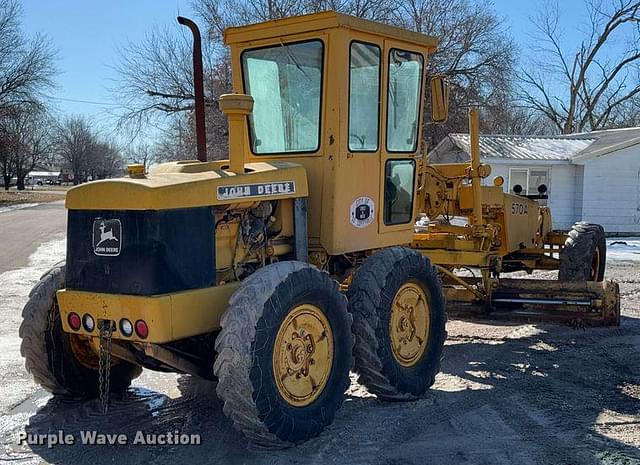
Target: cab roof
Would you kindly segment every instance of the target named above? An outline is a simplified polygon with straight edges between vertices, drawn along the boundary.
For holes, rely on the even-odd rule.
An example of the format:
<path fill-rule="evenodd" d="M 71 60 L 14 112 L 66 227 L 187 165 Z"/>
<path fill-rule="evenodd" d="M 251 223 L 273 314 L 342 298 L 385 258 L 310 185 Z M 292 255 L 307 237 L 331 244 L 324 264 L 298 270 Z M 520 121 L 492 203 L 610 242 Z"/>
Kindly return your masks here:
<path fill-rule="evenodd" d="M 336 28 L 347 28 L 409 43 L 428 48 L 430 52 L 436 49 L 438 42 L 437 38 L 412 31 L 331 11 L 292 17 L 243 26 L 227 28 L 224 33 L 224 41 L 226 45 L 245 43 L 265 39 L 281 37 L 303 33 Z"/>

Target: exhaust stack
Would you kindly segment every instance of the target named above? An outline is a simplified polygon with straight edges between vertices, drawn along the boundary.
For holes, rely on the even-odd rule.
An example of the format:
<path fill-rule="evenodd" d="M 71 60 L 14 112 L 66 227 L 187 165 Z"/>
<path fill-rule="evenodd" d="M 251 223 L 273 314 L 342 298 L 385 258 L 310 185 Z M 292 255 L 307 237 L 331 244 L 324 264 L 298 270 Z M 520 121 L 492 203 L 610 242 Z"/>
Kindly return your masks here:
<path fill-rule="evenodd" d="M 178 23 L 189 28 L 193 35 L 193 77 L 194 83 L 195 105 L 196 140 L 197 148 L 197 159 L 202 162 L 207 162 L 206 145 L 205 112 L 202 55 L 201 44 L 201 37 L 200 32 L 195 22 L 187 18 L 179 16 L 177 19 Z"/>

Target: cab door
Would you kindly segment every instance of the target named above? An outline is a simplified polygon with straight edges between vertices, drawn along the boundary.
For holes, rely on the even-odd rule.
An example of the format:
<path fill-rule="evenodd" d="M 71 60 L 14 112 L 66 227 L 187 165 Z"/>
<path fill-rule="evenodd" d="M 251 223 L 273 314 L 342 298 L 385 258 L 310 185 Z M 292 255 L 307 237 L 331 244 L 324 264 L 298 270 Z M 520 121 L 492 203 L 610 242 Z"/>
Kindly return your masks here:
<path fill-rule="evenodd" d="M 355 199 L 350 207 L 350 220 L 352 225 L 360 229 L 364 228 L 374 221 L 377 215 L 375 202 L 376 184 L 375 175 L 379 170 L 379 162 L 381 145 L 380 136 L 381 87 L 382 69 L 382 42 L 367 38 L 355 38 L 350 41 L 349 52 L 349 88 L 347 149 L 349 155 L 360 162 L 362 168 L 362 179 L 366 186 L 362 186 L 365 194 Z M 375 235 L 375 223 L 369 229 L 369 233 Z"/>
<path fill-rule="evenodd" d="M 409 242 L 413 233 L 416 206 L 415 197 L 417 186 L 417 158 L 419 151 L 423 120 L 422 116 L 424 92 L 425 58 L 423 52 L 400 43 L 386 39 L 384 48 L 383 89 L 382 88 L 384 116 L 381 127 L 380 203 L 381 207 L 378 224 L 379 232 L 386 235 L 394 233 L 394 241 Z"/>
<path fill-rule="evenodd" d="M 348 40 L 344 40 L 346 56 L 344 60 L 348 81 L 339 86 L 341 107 L 344 111 L 344 117 L 339 119 L 342 137 L 339 160 L 336 169 L 332 174 L 335 187 L 333 197 L 326 199 L 333 202 L 333 212 L 329 226 L 333 236 L 327 236 L 323 244 L 331 254 L 370 249 L 378 246 L 379 236 L 377 222 L 380 211 L 379 198 L 379 180 L 381 149 L 381 103 L 382 89 L 381 80 L 384 42 L 381 38 L 373 35 L 349 32 Z M 323 235 L 326 230 L 323 224 Z M 331 191 L 325 188 L 325 193 Z"/>

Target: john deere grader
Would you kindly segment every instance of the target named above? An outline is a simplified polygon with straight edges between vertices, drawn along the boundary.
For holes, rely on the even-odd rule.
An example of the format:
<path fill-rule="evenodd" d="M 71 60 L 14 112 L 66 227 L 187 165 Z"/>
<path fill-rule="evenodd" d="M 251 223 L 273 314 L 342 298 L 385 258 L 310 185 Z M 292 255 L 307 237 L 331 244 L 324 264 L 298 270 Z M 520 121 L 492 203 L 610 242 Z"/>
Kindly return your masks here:
<path fill-rule="evenodd" d="M 255 442 L 271 446 L 298 443 L 319 434 L 342 404 L 352 369 L 369 391 L 387 400 L 413 399 L 426 394 L 440 368 L 448 310 L 566 320 L 587 324 L 619 324 L 619 290 L 615 283 L 603 281 L 606 251 L 602 227 L 578 222 L 569 233 L 553 230 L 550 209 L 540 204 L 546 188 L 534 195 L 504 193 L 500 177 L 490 182 L 491 167 L 480 162 L 477 112 L 470 112 L 471 158 L 468 163 L 431 165 L 420 142 L 423 129 L 423 102 L 429 88 L 433 123 L 447 118 L 447 88 L 443 77 L 424 78 L 427 58 L 436 51 L 436 38 L 331 12 L 322 13 L 227 29 L 224 42 L 230 47 L 234 93 L 221 96 L 218 103 L 229 122 L 229 160 L 206 161 L 200 37 L 194 22 L 179 18 L 194 34 L 195 111 L 199 159 L 160 164 L 147 173 L 141 165 L 130 165 L 128 177 L 87 183 L 67 192 L 68 240 L 66 261 L 43 276 L 23 311 L 21 351 L 35 380 L 53 394 L 78 398 L 100 397 L 106 410 L 109 393 L 123 392 L 143 368 L 189 374 L 217 380 L 216 391 L 235 426 Z M 558 270 L 559 280 L 507 279 L 505 272 Z"/>

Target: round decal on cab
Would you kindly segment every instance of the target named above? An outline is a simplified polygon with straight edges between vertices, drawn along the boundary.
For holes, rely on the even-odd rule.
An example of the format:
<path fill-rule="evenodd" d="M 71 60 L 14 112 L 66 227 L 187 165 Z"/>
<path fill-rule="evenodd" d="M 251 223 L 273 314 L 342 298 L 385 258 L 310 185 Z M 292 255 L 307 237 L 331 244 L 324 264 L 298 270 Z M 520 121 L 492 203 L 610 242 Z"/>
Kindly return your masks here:
<path fill-rule="evenodd" d="M 375 205 L 373 199 L 365 195 L 354 200 L 350 208 L 350 221 L 352 225 L 358 228 L 363 228 L 369 225 L 373 222 L 375 213 Z"/>

